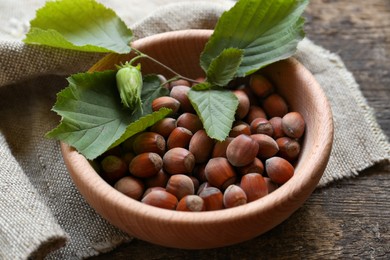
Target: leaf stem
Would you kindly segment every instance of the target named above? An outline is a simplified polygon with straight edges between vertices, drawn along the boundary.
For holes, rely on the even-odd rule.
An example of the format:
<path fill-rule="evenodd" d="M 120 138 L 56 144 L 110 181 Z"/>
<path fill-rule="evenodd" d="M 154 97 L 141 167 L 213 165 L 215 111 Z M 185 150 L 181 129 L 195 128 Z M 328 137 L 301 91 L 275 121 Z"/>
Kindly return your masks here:
<path fill-rule="evenodd" d="M 131 64 L 137 60 L 142 58 L 146 58 L 152 61 L 162 67 L 166 69 L 175 75 L 176 75 L 175 79 L 183 79 L 193 83 L 199 84 L 201 82 L 184 76 L 175 71 L 171 68 L 157 60 L 150 56 L 146 54 L 145 54 L 138 50 L 134 48 L 131 49 L 138 55 L 131 60 L 130 59 L 130 64 Z"/>

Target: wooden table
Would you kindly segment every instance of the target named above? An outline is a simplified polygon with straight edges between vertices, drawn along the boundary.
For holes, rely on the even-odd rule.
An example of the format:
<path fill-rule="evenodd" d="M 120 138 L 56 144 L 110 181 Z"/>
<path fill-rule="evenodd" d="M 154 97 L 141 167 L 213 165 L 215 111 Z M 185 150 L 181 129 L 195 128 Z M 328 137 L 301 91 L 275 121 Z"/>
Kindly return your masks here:
<path fill-rule="evenodd" d="M 363 172 L 356 178 L 339 181 L 325 188 L 316 190 L 305 204 L 286 221 L 269 232 L 252 240 L 233 246 L 216 249 L 191 251 L 166 248 L 135 240 L 107 254 L 96 257 L 94 259 L 258 259 L 341 259 L 390 259 L 390 166 L 377 166 Z M 307 20 L 305 29 L 308 37 L 318 44 L 340 55 L 348 68 L 353 73 L 369 104 L 374 109 L 378 121 L 387 136 L 390 136 L 390 0 L 337 0 L 312 0 L 305 12 Z"/>

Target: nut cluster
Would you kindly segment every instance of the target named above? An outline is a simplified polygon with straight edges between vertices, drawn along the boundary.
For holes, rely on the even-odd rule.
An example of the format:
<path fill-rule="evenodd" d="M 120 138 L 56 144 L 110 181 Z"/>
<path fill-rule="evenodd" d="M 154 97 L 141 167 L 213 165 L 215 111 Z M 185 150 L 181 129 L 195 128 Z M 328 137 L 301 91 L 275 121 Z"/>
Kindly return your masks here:
<path fill-rule="evenodd" d="M 129 138 L 119 146 L 108 151 L 93 163 L 103 178 L 124 194 L 143 203 L 162 208 L 181 211 L 208 211 L 234 207 L 256 200 L 270 193 L 289 180 L 294 174 L 294 164 L 299 155 L 305 127 L 304 119 L 298 112 L 289 112 L 287 102 L 279 94 L 267 78 L 260 74 L 254 74 L 249 77 L 238 80 L 231 84 L 232 90 L 239 100 L 236 118 L 228 138 L 221 142 L 211 139 L 206 133 L 188 98 L 188 92 L 191 86 L 188 81 L 179 80 L 166 85 L 171 95 L 157 98 L 152 102 L 152 110 L 158 110 L 162 107 L 172 108 L 172 115 L 161 120 L 145 131 Z"/>

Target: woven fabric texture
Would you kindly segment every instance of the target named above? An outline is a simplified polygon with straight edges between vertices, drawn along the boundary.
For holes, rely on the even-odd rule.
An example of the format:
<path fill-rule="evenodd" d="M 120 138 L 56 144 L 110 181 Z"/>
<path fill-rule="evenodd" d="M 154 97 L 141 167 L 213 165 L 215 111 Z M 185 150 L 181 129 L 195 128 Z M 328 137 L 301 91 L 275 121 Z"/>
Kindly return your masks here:
<path fill-rule="evenodd" d="M 0 10 L 5 13 L 23 3 L 32 7 L 23 14 L 8 12 L 3 18 L 2 24 L 11 25 L 12 28 L 0 28 L 0 121 L 0 224 L 0 259 L 25 259 L 29 258 L 66 259 L 78 259 L 108 251 L 123 243 L 130 242 L 131 238 L 106 222 L 88 205 L 72 183 L 62 158 L 58 142 L 44 138 L 44 134 L 58 124 L 59 118 L 50 110 L 56 100 L 56 93 L 67 85 L 65 78 L 70 74 L 87 70 L 92 65 L 101 58 L 101 54 L 84 53 L 37 46 L 26 46 L 19 40 L 28 26 L 25 19 L 31 19 L 35 9 L 42 5 L 44 1 L 7 1 L 0 3 Z M 357 175 L 363 170 L 378 163 L 390 161 L 390 146 L 386 137 L 376 122 L 372 109 L 368 106 L 353 76 L 347 69 L 339 57 L 315 44 L 308 39 L 304 39 L 300 44 L 295 57 L 305 65 L 314 75 L 327 94 L 334 114 L 335 130 L 335 138 L 330 160 L 319 186 L 323 186 L 340 179 Z M 129 1 L 107 0 L 101 2 L 114 9 L 133 30 L 136 37 L 140 38 L 166 31 L 199 28 L 212 29 L 222 12 L 232 5 L 231 1 L 224 0 L 208 2 L 196 1 L 197 4 L 164 0 L 146 1 Z M 136 3 L 137 15 L 133 16 L 131 3 Z M 16 19 L 19 14 L 23 19 Z"/>

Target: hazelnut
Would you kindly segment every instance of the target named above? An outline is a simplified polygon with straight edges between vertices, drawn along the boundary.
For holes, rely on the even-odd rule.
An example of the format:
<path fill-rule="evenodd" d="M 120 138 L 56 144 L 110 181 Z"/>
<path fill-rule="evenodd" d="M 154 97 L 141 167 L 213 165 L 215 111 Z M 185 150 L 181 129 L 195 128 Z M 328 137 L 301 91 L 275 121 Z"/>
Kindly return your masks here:
<path fill-rule="evenodd" d="M 157 187 L 150 187 L 145 190 L 142 196 L 142 198 L 143 198 L 151 192 L 157 190 L 166 191 L 165 188 L 166 187 L 161 187 L 155 186 Z"/>
<path fill-rule="evenodd" d="M 179 111 L 183 112 L 196 113 L 188 97 L 188 93 L 190 89 L 190 87 L 189 86 L 181 85 L 176 85 L 178 86 L 173 86 L 170 92 L 170 97 L 174 98 L 179 101 L 180 105 Z"/>
<path fill-rule="evenodd" d="M 204 201 L 200 196 L 196 195 L 188 195 L 184 197 L 178 202 L 176 209 L 177 211 L 181 211 L 198 212 L 203 211 L 206 209 Z"/>
<path fill-rule="evenodd" d="M 231 184 L 235 183 L 237 177 L 234 169 L 227 159 L 223 157 L 216 157 L 218 158 L 213 158 L 208 161 L 205 168 L 205 175 L 208 183 L 212 184 L 211 185 L 223 190 L 228 186 Z"/>
<path fill-rule="evenodd" d="M 266 79 L 263 75 L 257 74 L 252 74 L 250 78 L 250 82 L 249 84 L 250 88 L 258 97 L 263 98 L 264 98 L 271 94 L 274 90 L 272 85 L 267 78 Z"/>
<path fill-rule="evenodd" d="M 264 177 L 264 179 L 267 185 L 268 189 L 268 194 L 272 193 L 274 191 L 278 188 L 278 185 L 272 181 L 269 177 Z"/>
<path fill-rule="evenodd" d="M 246 204 L 247 202 L 247 198 L 246 194 L 242 188 L 236 185 L 232 184 L 233 185 L 228 186 L 224 192 L 223 197 L 223 203 L 225 208 L 230 208 Z"/>
<path fill-rule="evenodd" d="M 247 196 L 247 202 L 250 202 L 258 199 L 268 194 L 268 188 L 263 176 L 261 174 L 255 173 L 249 173 L 247 174 L 242 176 L 240 184 L 240 186 L 244 191 Z"/>
<path fill-rule="evenodd" d="M 154 206 L 161 208 L 173 210 L 176 208 L 178 201 L 176 197 L 170 193 L 166 191 L 162 190 L 153 190 L 145 196 L 142 198 L 141 202 L 149 205 Z"/>
<path fill-rule="evenodd" d="M 193 135 L 191 131 L 183 127 L 176 127 L 171 133 L 168 138 L 167 141 L 167 146 L 168 150 L 177 147 L 186 148 L 187 150 L 190 141 Z"/>
<path fill-rule="evenodd" d="M 259 99 L 250 88 L 249 86 L 246 86 L 240 89 L 245 92 L 250 102 L 250 106 L 255 105 L 257 105 L 259 103 Z M 248 111 L 249 113 L 249 110 Z"/>
<path fill-rule="evenodd" d="M 264 110 L 259 106 L 255 105 L 251 105 L 248 113 L 245 119 L 245 121 L 249 124 L 251 124 L 252 121 L 257 118 L 267 118 L 267 116 Z"/>
<path fill-rule="evenodd" d="M 173 175 L 170 177 L 166 186 L 166 191 L 176 196 L 179 201 L 182 198 L 187 195 L 192 195 L 195 193 L 194 184 L 192 180 L 189 176 L 181 174 L 175 174 L 177 175 Z"/>
<path fill-rule="evenodd" d="M 199 130 L 203 129 L 203 125 L 200 119 L 196 114 L 190 113 L 183 113 L 177 118 L 176 125 L 178 127 L 183 127 L 191 131 L 193 134 Z"/>
<path fill-rule="evenodd" d="M 127 165 L 124 160 L 117 156 L 113 155 L 109 155 L 109 156 L 104 157 L 102 161 L 101 162 L 101 167 L 104 173 L 105 178 L 110 182 L 115 182 L 121 178 L 125 176 L 128 170 Z"/>
<path fill-rule="evenodd" d="M 282 129 L 282 118 L 280 117 L 271 117 L 273 118 L 269 119 L 269 123 L 272 125 L 273 131 L 272 137 L 276 140 L 278 138 L 285 136 L 285 135 Z"/>
<path fill-rule="evenodd" d="M 244 175 L 250 173 L 257 173 L 262 174 L 264 171 L 264 167 L 263 163 L 260 159 L 256 158 L 252 161 L 252 162 L 247 165 L 241 167 L 237 167 L 237 171 L 242 175 Z"/>
<path fill-rule="evenodd" d="M 252 134 L 265 134 L 271 136 L 273 135 L 274 130 L 272 125 L 267 119 L 263 118 L 257 118 L 253 120 L 250 125 L 250 129 Z"/>
<path fill-rule="evenodd" d="M 206 163 L 202 163 L 200 164 L 196 164 L 193 170 L 192 175 L 198 179 L 202 183 L 207 181 L 205 174 L 205 169 Z"/>
<path fill-rule="evenodd" d="M 213 150 L 211 156 L 212 158 L 219 157 L 225 157 L 226 159 L 226 151 L 227 147 L 234 138 L 230 137 L 228 137 L 223 141 L 217 141 L 214 145 Z"/>
<path fill-rule="evenodd" d="M 295 138 L 299 138 L 303 135 L 305 128 L 305 122 L 301 114 L 297 112 L 288 112 L 282 119 L 282 128 L 285 134 L 290 137 Z"/>
<path fill-rule="evenodd" d="M 233 137 L 233 138 L 238 136 L 242 134 L 249 135 L 251 134 L 250 126 L 246 123 L 241 121 L 236 121 L 233 125 L 231 130 L 229 134 L 229 137 Z"/>
<path fill-rule="evenodd" d="M 237 98 L 239 102 L 236 112 L 236 116 L 238 119 L 242 119 L 246 116 L 249 111 L 250 103 L 250 101 L 247 95 L 243 90 L 237 89 L 238 90 L 234 90 L 233 93 Z"/>
<path fill-rule="evenodd" d="M 161 169 L 163 165 L 163 161 L 161 157 L 161 156 L 156 153 L 147 152 L 149 153 L 144 153 L 140 154 L 135 157 L 134 157 L 129 166 L 129 169 L 130 173 L 137 177 L 144 178 L 150 177 L 156 175 Z"/>
<path fill-rule="evenodd" d="M 258 143 L 249 136 L 247 135 L 242 134 L 235 138 L 231 142 L 228 146 L 226 152 L 227 158 L 230 163 L 234 166 L 238 167 L 246 165 L 252 162 L 258 153 L 259 147 Z"/>
<path fill-rule="evenodd" d="M 115 183 L 114 188 L 116 189 L 127 196 L 128 196 L 136 200 L 142 199 L 141 198 L 144 192 L 144 185 L 142 181 L 136 178 L 129 176 L 125 176 Z"/>
<path fill-rule="evenodd" d="M 164 118 L 154 124 L 150 129 L 151 131 L 159 134 L 165 138 L 169 138 L 168 137 L 172 131 L 176 128 L 176 119 L 167 117 L 168 118 Z"/>
<path fill-rule="evenodd" d="M 186 86 L 190 87 L 191 85 L 192 84 L 188 81 L 184 79 L 179 79 L 175 80 L 171 82 L 170 83 L 171 87 L 180 86 Z"/>
<path fill-rule="evenodd" d="M 204 189 L 210 187 L 212 187 L 212 185 L 206 181 L 201 184 L 200 185 L 197 191 L 197 195 L 199 195 L 203 190 Z"/>
<path fill-rule="evenodd" d="M 162 169 L 157 173 L 157 174 L 151 177 L 145 179 L 144 182 L 147 188 L 148 187 L 165 187 L 167 183 L 170 176 Z"/>
<path fill-rule="evenodd" d="M 286 102 L 283 97 L 282 97 L 278 94 L 272 94 L 269 96 L 263 101 L 262 106 L 267 115 L 271 118 L 274 117 L 283 117 L 288 111 L 288 107 Z"/>
<path fill-rule="evenodd" d="M 125 153 L 121 156 L 124 161 L 128 166 L 136 155 L 135 153 L 131 152 L 127 152 Z"/>
<path fill-rule="evenodd" d="M 258 158 L 263 159 L 269 158 L 275 155 L 276 155 L 279 150 L 278 146 L 275 140 L 271 137 L 267 135 L 263 134 L 254 134 L 250 136 L 252 137 L 251 138 L 257 142 L 259 147 L 257 155 Z"/>
<path fill-rule="evenodd" d="M 166 142 L 164 138 L 164 137 L 157 133 L 153 132 L 143 132 L 138 135 L 134 138 L 133 145 L 133 151 L 137 154 L 145 153 L 147 152 L 151 152 L 159 154 L 161 156 L 165 153 L 166 147 Z"/>
<path fill-rule="evenodd" d="M 152 109 L 153 111 L 157 111 L 162 108 L 164 107 L 167 108 L 172 109 L 171 115 L 172 114 L 176 114 L 178 111 L 180 106 L 180 102 L 176 99 L 168 96 L 162 96 L 157 98 L 152 101 Z"/>
<path fill-rule="evenodd" d="M 294 174 L 294 168 L 286 159 L 279 157 L 275 156 L 271 158 L 270 158 L 265 161 L 265 169 L 268 176 L 274 183 L 281 185 L 288 181 Z"/>
<path fill-rule="evenodd" d="M 189 150 L 195 157 L 195 162 L 198 163 L 203 163 L 207 161 L 209 159 L 213 149 L 214 143 L 213 139 L 208 136 L 205 130 L 198 130 L 192 137 L 189 143 Z"/>
<path fill-rule="evenodd" d="M 223 203 L 223 194 L 218 188 L 214 187 L 207 187 L 202 190 L 199 195 L 204 201 L 205 207 L 207 211 L 218 210 L 222 209 L 224 208 Z"/>
<path fill-rule="evenodd" d="M 276 139 L 279 149 L 278 156 L 279 156 L 291 162 L 297 159 L 299 155 L 300 151 L 300 143 L 295 139 L 293 139 L 289 137 L 282 137 L 277 139 Z"/>
<path fill-rule="evenodd" d="M 164 154 L 163 159 L 164 170 L 168 173 L 172 175 L 175 174 L 190 174 L 192 171 L 195 165 L 195 158 L 193 154 L 186 149 L 184 148 L 177 147 L 169 150 Z"/>

